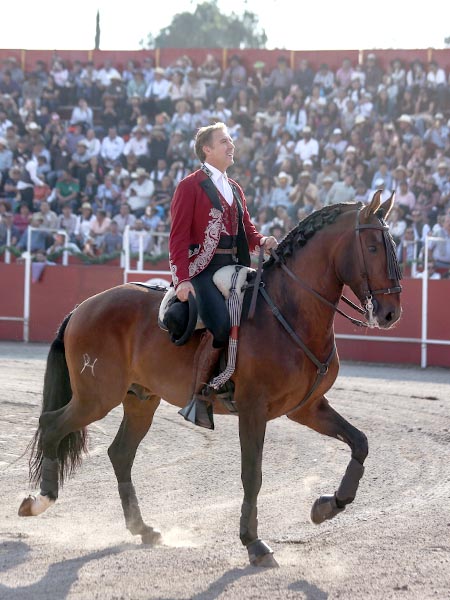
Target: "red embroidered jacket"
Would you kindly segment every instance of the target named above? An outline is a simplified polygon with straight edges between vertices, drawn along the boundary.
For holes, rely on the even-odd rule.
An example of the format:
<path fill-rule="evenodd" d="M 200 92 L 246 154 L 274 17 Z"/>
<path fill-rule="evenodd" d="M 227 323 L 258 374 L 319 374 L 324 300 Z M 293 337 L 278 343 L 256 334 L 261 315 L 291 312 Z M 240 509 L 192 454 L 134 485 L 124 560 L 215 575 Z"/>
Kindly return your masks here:
<path fill-rule="evenodd" d="M 175 288 L 182 282 L 190 279 L 205 269 L 210 262 L 218 245 L 222 229 L 223 210 L 219 197 L 219 193 L 216 187 L 209 177 L 200 169 L 189 175 L 178 184 L 171 205 L 171 230 L 169 242 L 169 257 L 173 283 Z M 246 205 L 245 197 L 242 189 L 234 180 L 229 179 L 237 203 L 239 219 L 237 244 L 238 248 L 238 264 L 250 265 L 249 253 L 258 247 L 263 236 L 257 231 L 250 218 Z"/>

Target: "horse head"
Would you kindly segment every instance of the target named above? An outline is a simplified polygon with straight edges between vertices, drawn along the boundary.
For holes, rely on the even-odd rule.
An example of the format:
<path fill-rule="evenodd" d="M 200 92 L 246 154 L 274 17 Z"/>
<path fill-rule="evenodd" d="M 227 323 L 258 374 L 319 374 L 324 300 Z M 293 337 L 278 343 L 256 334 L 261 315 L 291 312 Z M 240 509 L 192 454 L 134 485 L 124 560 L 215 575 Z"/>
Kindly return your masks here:
<path fill-rule="evenodd" d="M 347 262 L 351 275 L 344 280 L 356 295 L 364 307 L 369 326 L 373 327 L 390 328 L 401 316 L 400 296 L 401 288 L 399 281 L 402 277 L 397 258 L 395 244 L 385 221 L 394 204 L 394 193 L 386 202 L 381 202 L 381 191 L 377 191 L 368 205 L 357 210 L 350 251 L 353 260 Z"/>

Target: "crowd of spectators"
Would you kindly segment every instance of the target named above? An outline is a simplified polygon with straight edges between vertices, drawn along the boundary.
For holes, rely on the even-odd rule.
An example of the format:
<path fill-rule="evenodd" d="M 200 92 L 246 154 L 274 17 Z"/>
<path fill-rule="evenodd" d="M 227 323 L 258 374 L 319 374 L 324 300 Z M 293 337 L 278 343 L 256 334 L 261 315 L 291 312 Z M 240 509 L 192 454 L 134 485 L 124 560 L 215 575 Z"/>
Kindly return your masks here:
<path fill-rule="evenodd" d="M 69 251 L 89 257 L 114 256 L 121 252 L 125 226 L 130 225 L 129 249 L 136 253 L 142 243 L 146 252 L 155 256 L 167 255 L 167 234 L 170 229 L 170 203 L 177 182 L 199 166 L 192 143 L 197 128 L 218 121 L 226 123 L 236 146 L 235 164 L 228 173 L 244 187 L 250 213 L 260 231 L 281 238 L 300 219 L 328 204 L 355 200 L 367 203 L 378 188 L 385 199 L 396 192 L 396 205 L 389 222 L 398 246 L 399 260 L 406 265 L 421 259 L 427 235 L 443 238 L 431 248 L 436 274 L 450 269 L 450 75 L 434 61 L 424 64 L 417 59 L 408 65 L 397 59 L 383 69 L 372 52 L 361 65 L 345 59 L 335 71 L 325 63 L 314 69 L 303 59 L 294 71 L 283 53 L 271 70 L 261 60 L 247 66 L 239 55 L 232 55 L 225 70 L 210 53 L 197 65 L 185 54 L 166 67 L 156 66 L 148 56 L 140 65 L 130 61 L 122 69 L 107 60 L 101 68 L 75 61 L 70 66 L 56 56 L 50 65 L 38 60 L 33 71 L 24 73 L 14 58 L 5 59 L 0 70 L 0 249 L 7 244 L 21 253 L 27 248 L 27 227 L 34 227 L 31 250 L 35 255 L 53 257 L 64 245 L 66 235 L 70 242 Z"/>

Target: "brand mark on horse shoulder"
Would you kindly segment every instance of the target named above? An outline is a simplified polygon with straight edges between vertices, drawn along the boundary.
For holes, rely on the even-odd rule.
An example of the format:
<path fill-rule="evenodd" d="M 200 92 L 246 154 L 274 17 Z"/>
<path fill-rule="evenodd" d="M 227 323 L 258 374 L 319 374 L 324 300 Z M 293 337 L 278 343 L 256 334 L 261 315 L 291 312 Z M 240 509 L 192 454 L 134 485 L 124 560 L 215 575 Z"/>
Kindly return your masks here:
<path fill-rule="evenodd" d="M 80 374 L 83 373 L 86 368 L 90 368 L 92 373 L 92 376 L 95 376 L 94 370 L 95 364 L 96 363 L 98 359 L 96 358 L 91 362 L 90 356 L 86 353 L 87 354 L 83 354 L 83 358 L 84 364 Z"/>

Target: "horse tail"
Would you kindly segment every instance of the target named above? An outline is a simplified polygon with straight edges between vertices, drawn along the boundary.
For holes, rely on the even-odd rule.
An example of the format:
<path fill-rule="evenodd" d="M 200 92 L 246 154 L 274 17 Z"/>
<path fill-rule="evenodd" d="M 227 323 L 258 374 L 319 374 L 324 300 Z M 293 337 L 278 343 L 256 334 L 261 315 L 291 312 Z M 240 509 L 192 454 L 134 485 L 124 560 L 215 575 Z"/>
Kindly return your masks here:
<path fill-rule="evenodd" d="M 56 337 L 52 343 L 48 355 L 44 379 L 43 398 L 41 414 L 55 411 L 67 405 L 73 396 L 65 354 L 64 333 L 72 313 L 65 317 L 59 328 Z M 86 430 L 84 429 L 70 433 L 62 439 L 57 448 L 57 457 L 59 464 L 59 482 L 61 486 L 65 479 L 73 473 L 81 463 L 83 453 L 86 449 Z M 31 483 L 37 485 L 42 477 L 42 469 L 44 456 L 42 439 L 43 432 L 41 418 L 38 427 L 31 444 L 31 454 L 29 462 L 29 478 Z"/>

